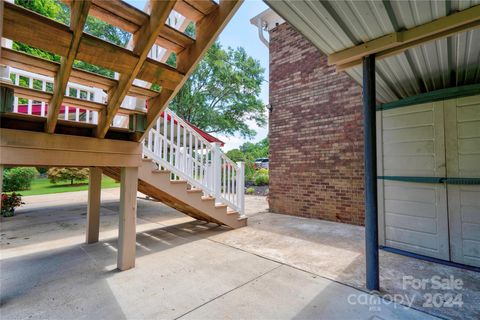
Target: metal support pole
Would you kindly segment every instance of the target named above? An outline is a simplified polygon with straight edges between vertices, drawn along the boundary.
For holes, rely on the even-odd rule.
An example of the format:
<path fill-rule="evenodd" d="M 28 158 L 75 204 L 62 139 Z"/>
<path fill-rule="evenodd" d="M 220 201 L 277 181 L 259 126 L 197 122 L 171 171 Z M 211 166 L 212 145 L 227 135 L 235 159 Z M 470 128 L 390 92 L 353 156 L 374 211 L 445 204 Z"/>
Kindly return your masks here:
<path fill-rule="evenodd" d="M 363 106 L 364 128 L 364 173 L 365 195 L 365 229 L 366 249 L 365 253 L 366 257 L 366 287 L 370 290 L 379 290 L 379 262 L 378 239 L 378 220 L 377 197 L 377 178 L 376 149 L 376 106 L 375 55 L 370 55 L 363 58 Z"/>

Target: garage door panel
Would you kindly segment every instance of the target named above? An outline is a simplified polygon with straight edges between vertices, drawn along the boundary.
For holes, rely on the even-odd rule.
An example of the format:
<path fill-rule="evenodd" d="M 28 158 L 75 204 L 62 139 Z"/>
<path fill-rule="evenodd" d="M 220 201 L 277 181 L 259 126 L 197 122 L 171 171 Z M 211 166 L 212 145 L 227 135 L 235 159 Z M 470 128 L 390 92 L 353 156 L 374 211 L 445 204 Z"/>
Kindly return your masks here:
<path fill-rule="evenodd" d="M 405 215 L 388 212 L 386 214 L 385 222 L 387 227 L 390 227 L 428 233 L 433 234 L 437 234 L 437 227 L 436 222 L 434 218 L 426 218 L 422 217 L 414 216 L 405 217 Z"/>
<path fill-rule="evenodd" d="M 480 138 L 472 138 L 468 139 L 463 139 L 459 141 L 458 142 L 458 153 L 461 154 L 480 154 Z"/>
<path fill-rule="evenodd" d="M 423 126 L 427 126 L 432 125 L 433 119 L 433 113 L 432 109 L 427 111 L 419 112 L 414 112 L 406 114 L 397 115 L 391 116 L 393 115 L 385 115 L 383 125 L 385 130 L 403 128 L 409 128 Z"/>
<path fill-rule="evenodd" d="M 386 230 L 389 236 L 386 243 L 394 244 L 393 247 L 403 250 L 407 250 L 412 251 L 419 254 L 433 256 L 437 257 L 439 249 L 438 246 L 438 241 L 435 235 L 422 232 L 418 232 L 410 230 L 388 227 L 387 225 Z"/>
<path fill-rule="evenodd" d="M 480 136 L 480 127 L 478 122 L 477 121 L 474 121 L 470 122 L 458 123 L 458 137 L 461 138 L 475 138 Z"/>
<path fill-rule="evenodd" d="M 465 239 L 471 240 L 479 242 L 480 240 L 480 224 L 477 224 L 465 221 L 462 225 L 463 237 Z"/>
<path fill-rule="evenodd" d="M 386 155 L 393 156 L 401 156 L 428 155 L 433 157 L 435 145 L 434 145 L 433 141 L 427 141 L 419 141 L 405 142 L 393 143 L 385 144 L 384 151 Z"/>
<path fill-rule="evenodd" d="M 433 203 L 428 199 L 435 199 L 435 189 L 430 187 L 426 188 L 406 188 L 403 186 L 398 184 L 398 182 L 393 182 L 393 184 L 389 181 L 385 181 L 385 190 L 389 195 L 389 200 L 404 200 L 416 202 L 427 203 Z"/>
<path fill-rule="evenodd" d="M 459 155 L 459 177 L 472 177 L 472 178 L 478 175 L 479 168 L 480 164 L 480 154 L 470 154 L 468 155 Z"/>
<path fill-rule="evenodd" d="M 419 155 L 417 156 L 384 156 L 384 175 L 389 176 L 414 176 L 431 177 L 435 177 L 436 163 L 434 155 Z"/>
<path fill-rule="evenodd" d="M 446 116 L 445 131 L 447 154 L 447 177 L 466 178 L 480 178 L 480 95 L 463 98 L 450 100 L 446 103 L 445 112 Z M 452 261 L 476 266 L 480 266 L 480 185 L 448 185 L 448 203 L 451 253 Z"/>
<path fill-rule="evenodd" d="M 385 240 L 386 245 L 396 248 L 442 259 L 449 259 L 448 236 L 448 224 L 446 204 L 446 187 L 442 184 L 421 183 L 398 181 L 385 180 L 384 187 Z"/>
<path fill-rule="evenodd" d="M 434 139 L 434 130 L 433 126 L 425 126 L 423 127 L 409 128 L 390 130 L 384 130 L 383 135 L 383 141 L 385 145 L 392 143 L 404 142 L 432 140 Z"/>
<path fill-rule="evenodd" d="M 409 176 L 432 177 L 443 176 L 445 173 L 445 167 L 443 125 L 443 103 L 431 103 L 387 110 L 382 112 L 382 148 L 383 156 L 382 160 L 383 168 L 383 175 L 388 176 Z"/>
<path fill-rule="evenodd" d="M 463 106 L 458 106 L 458 112 L 457 110 L 458 116 L 458 120 L 461 121 L 465 121 L 480 120 L 480 104 L 478 103 L 472 103 L 474 104 Z"/>
<path fill-rule="evenodd" d="M 436 218 L 436 205 L 423 202 L 416 202 L 396 200 L 392 200 L 386 199 L 385 202 L 385 213 L 392 213 L 401 214 L 408 217 L 413 217 L 417 216 L 429 218 Z"/>

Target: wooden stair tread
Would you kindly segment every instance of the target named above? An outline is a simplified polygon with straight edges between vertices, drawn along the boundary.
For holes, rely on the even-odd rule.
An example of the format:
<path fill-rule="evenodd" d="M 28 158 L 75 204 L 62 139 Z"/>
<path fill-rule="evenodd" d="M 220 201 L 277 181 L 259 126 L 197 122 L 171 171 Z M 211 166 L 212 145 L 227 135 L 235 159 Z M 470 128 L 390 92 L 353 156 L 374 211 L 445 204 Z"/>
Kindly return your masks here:
<path fill-rule="evenodd" d="M 185 180 L 170 180 L 170 183 L 175 184 L 187 184 L 187 181 Z"/>
<path fill-rule="evenodd" d="M 151 173 L 160 174 L 170 174 L 170 171 L 166 170 L 155 169 L 151 171 L 153 172 Z"/>
<path fill-rule="evenodd" d="M 193 189 L 188 189 L 187 192 L 190 193 L 203 193 L 203 190 L 201 189 L 195 188 L 191 188 Z"/>

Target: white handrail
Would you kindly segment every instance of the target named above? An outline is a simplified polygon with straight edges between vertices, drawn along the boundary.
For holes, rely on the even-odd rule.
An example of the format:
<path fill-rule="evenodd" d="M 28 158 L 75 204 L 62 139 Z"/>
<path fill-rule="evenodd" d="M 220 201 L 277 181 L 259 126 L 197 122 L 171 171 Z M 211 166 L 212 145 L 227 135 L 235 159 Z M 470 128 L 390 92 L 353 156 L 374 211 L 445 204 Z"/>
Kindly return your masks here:
<path fill-rule="evenodd" d="M 244 216 L 244 167 L 243 163 L 236 164 L 221 151 L 218 143 L 210 143 L 181 118 L 177 116 L 174 112 L 167 108 L 164 112 L 162 117 L 158 118 L 155 125 L 148 133 L 143 145 L 144 156 L 152 159 L 159 167 L 171 171 L 174 179 L 184 179 L 192 186 L 203 190 L 204 194 L 215 197 L 216 201 L 225 204 Z"/>

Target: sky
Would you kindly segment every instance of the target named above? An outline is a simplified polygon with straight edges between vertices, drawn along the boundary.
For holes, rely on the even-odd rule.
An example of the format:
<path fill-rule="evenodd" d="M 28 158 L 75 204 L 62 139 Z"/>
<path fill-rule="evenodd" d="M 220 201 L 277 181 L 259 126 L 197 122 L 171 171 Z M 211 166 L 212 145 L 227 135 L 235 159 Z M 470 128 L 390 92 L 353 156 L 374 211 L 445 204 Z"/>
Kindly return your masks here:
<path fill-rule="evenodd" d="M 268 49 L 260 40 L 258 36 L 258 29 L 250 23 L 250 19 L 268 8 L 261 0 L 246 0 L 241 6 L 220 35 L 218 39 L 223 46 L 232 48 L 243 47 L 250 56 L 259 61 L 261 65 L 265 70 L 264 76 L 265 80 L 262 85 L 260 98 L 266 106 L 269 102 L 268 95 L 269 54 Z M 224 151 L 237 148 L 245 142 L 256 142 L 261 140 L 267 136 L 268 130 L 268 125 L 263 128 L 259 128 L 252 122 L 249 126 L 256 131 L 257 135 L 251 140 L 242 138 L 238 135 L 228 137 L 216 134 L 216 137 L 225 142 Z M 146 0 L 127 0 L 125 1 L 142 10 L 143 10 Z"/>
<path fill-rule="evenodd" d="M 258 29 L 250 23 L 250 19 L 268 8 L 261 0 L 246 0 L 241 6 L 220 35 L 219 40 L 222 45 L 226 47 L 229 46 L 234 48 L 239 47 L 243 47 L 249 55 L 255 59 L 260 61 L 261 66 L 265 69 L 265 80 L 262 85 L 260 98 L 266 106 L 269 102 L 268 94 L 269 90 L 268 81 L 269 53 L 268 49 L 260 40 L 258 36 Z M 225 142 L 224 150 L 227 151 L 231 149 L 237 148 L 246 141 L 255 142 L 259 141 L 267 136 L 268 132 L 268 125 L 263 128 L 259 128 L 253 122 L 250 127 L 257 132 L 257 136 L 250 141 L 239 136 L 228 137 L 217 135 L 219 139 Z"/>

